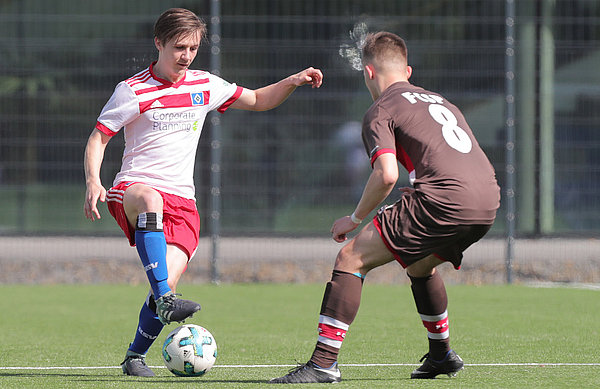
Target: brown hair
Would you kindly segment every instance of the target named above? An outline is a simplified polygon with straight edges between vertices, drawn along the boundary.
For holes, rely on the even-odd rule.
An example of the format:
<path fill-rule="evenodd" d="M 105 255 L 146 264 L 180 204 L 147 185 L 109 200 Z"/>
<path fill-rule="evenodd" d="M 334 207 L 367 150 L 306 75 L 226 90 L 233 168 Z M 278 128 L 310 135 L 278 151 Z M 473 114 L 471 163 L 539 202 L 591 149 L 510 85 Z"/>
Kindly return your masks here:
<path fill-rule="evenodd" d="M 389 32 L 382 31 L 375 33 L 369 33 L 365 39 L 365 42 L 362 48 L 362 61 L 363 65 L 375 62 L 380 66 L 384 66 L 390 62 L 399 64 L 405 66 L 407 65 L 407 58 L 408 52 L 407 47 L 403 39 L 397 35 Z"/>
<path fill-rule="evenodd" d="M 154 36 L 163 44 L 165 44 L 174 38 L 178 38 L 199 32 L 201 40 L 205 36 L 207 31 L 205 23 L 194 12 L 181 8 L 171 8 L 164 12 L 157 20 L 154 27 Z"/>

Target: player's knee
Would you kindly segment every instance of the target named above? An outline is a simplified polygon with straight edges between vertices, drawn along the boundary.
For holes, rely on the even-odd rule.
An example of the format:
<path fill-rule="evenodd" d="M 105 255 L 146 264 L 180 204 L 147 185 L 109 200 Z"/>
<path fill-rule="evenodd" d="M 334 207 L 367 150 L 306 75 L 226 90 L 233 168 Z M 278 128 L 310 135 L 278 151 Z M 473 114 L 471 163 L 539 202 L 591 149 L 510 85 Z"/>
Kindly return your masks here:
<path fill-rule="evenodd" d="M 346 245 L 339 251 L 337 256 L 334 269 L 353 273 L 362 271 L 363 264 L 358 255 L 352 250 L 350 245 Z"/>
<path fill-rule="evenodd" d="M 435 271 L 435 267 L 443 262 L 432 255 L 416 262 L 406 268 L 407 274 L 412 277 L 426 277 L 432 275 Z"/>
<path fill-rule="evenodd" d="M 148 191 L 140 198 L 139 202 L 139 206 L 138 210 L 141 212 L 151 212 L 162 213 L 163 207 L 163 201 L 162 197 L 158 192 L 154 191 Z"/>
<path fill-rule="evenodd" d="M 137 217 L 138 214 L 148 212 L 163 213 L 163 199 L 159 192 L 151 188 L 140 185 L 134 185 L 126 191 L 123 197 L 123 204 L 128 217 L 131 215 Z"/>

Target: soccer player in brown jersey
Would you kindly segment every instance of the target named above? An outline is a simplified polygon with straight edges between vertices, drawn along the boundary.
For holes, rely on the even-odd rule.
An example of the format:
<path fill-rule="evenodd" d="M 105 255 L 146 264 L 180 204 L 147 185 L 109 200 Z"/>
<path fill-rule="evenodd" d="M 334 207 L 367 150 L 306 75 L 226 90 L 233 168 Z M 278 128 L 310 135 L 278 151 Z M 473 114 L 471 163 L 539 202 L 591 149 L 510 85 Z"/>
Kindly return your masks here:
<path fill-rule="evenodd" d="M 484 236 L 493 224 L 499 204 L 500 195 L 493 167 L 480 147 L 460 110 L 440 94 L 422 89 L 408 82 L 413 69 L 407 64 L 407 48 L 402 38 L 388 31 L 368 34 L 361 52 L 365 83 L 374 101 L 363 119 L 362 138 L 372 166 L 372 172 L 354 212 L 335 221 L 331 230 L 334 240 L 341 243 L 347 240 L 347 234 L 357 228 L 365 217 L 387 198 L 394 187 L 399 175 L 398 161 L 407 169 L 413 188 L 404 188 L 401 199 L 394 204 L 381 208 L 373 219 L 338 252 L 331 280 L 326 286 L 320 312 L 317 343 L 310 360 L 282 377 L 271 379 L 271 383 L 338 382 L 342 379 L 337 364 L 338 354 L 347 331 L 358 311 L 364 278 L 370 270 L 396 260 L 405 269 L 410 281 L 415 304 L 428 336 L 429 350 L 421 360 L 423 364 L 411 373 L 411 378 L 434 378 L 440 374 L 454 375 L 463 368 L 463 361 L 450 347 L 446 288 L 435 267 L 449 261 L 457 270 L 460 266 L 464 250 Z"/>

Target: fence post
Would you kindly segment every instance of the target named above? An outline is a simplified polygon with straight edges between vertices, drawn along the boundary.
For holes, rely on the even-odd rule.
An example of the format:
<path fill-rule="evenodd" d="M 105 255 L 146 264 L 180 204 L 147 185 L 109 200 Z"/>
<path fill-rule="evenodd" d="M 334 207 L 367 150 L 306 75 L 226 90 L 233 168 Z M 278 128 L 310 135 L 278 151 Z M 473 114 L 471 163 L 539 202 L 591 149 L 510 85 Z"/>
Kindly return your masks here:
<path fill-rule="evenodd" d="M 211 242 L 211 255 L 210 262 L 211 282 L 215 283 L 219 282 L 218 260 L 219 254 L 219 242 L 221 222 L 221 164 L 222 144 L 220 130 L 220 118 L 217 113 L 213 112 L 210 117 L 210 134 L 211 138 L 210 147 L 211 152 L 210 165 L 210 210 Z M 220 75 L 221 61 L 220 53 L 221 27 L 220 20 L 221 16 L 220 5 L 220 0 L 211 0 L 210 7 L 210 30 L 209 34 L 210 38 L 210 72 L 216 75 Z"/>
<path fill-rule="evenodd" d="M 515 94 L 515 52 L 514 48 L 515 44 L 514 32 L 515 20 L 515 7 L 514 0 L 506 0 L 505 21 L 506 32 L 505 51 L 505 94 L 506 118 L 505 122 L 506 134 L 506 186 L 505 190 L 506 208 L 506 236 L 507 240 L 505 263 L 506 261 L 506 283 L 512 283 L 512 265 L 514 254 L 515 212 Z"/>
<path fill-rule="evenodd" d="M 555 128 L 554 117 L 554 90 L 555 66 L 554 62 L 555 46 L 552 28 L 555 0 L 543 0 L 541 6 L 540 47 L 540 89 L 539 93 L 540 99 L 540 168 L 539 172 L 540 180 L 540 233 L 545 234 L 554 232 L 554 197 L 555 190 L 554 139 Z"/>
<path fill-rule="evenodd" d="M 515 142 L 519 146 L 515 148 L 517 164 L 519 169 L 516 179 L 516 184 L 519 189 L 516 205 L 519 213 L 517 228 L 520 233 L 532 234 L 538 232 L 536 219 L 538 214 L 538 202 L 536 198 L 536 182 L 538 175 L 536 171 L 537 166 L 536 135 L 536 110 L 537 106 L 536 93 L 536 60 L 537 56 L 536 41 L 536 19 L 535 12 L 536 4 L 532 1 L 519 1 L 516 5 L 516 12 L 519 22 L 515 30 L 518 37 L 518 45 L 516 49 L 516 89 L 518 97 L 518 106 L 516 120 L 518 127 Z"/>

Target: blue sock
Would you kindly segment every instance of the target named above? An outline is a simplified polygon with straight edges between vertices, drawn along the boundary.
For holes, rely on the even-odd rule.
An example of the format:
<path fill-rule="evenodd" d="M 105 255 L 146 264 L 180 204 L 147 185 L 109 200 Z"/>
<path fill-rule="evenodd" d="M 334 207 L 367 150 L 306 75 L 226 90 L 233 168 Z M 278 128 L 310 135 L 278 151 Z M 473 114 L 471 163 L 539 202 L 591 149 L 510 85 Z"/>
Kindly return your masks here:
<path fill-rule="evenodd" d="M 167 282 L 168 276 L 168 272 L 166 260 L 166 242 L 162 227 L 162 214 L 148 212 L 139 215 L 136 222 L 135 239 L 136 247 L 156 299 L 163 295 L 171 290 Z"/>
<path fill-rule="evenodd" d="M 138 354 L 145 355 L 162 330 L 164 326 L 160 321 L 153 309 L 149 308 L 149 301 L 147 300 L 143 305 L 140 311 L 138 325 L 135 337 L 133 343 L 130 345 L 129 350 Z M 152 296 L 149 296 L 149 300 L 154 301 Z"/>

